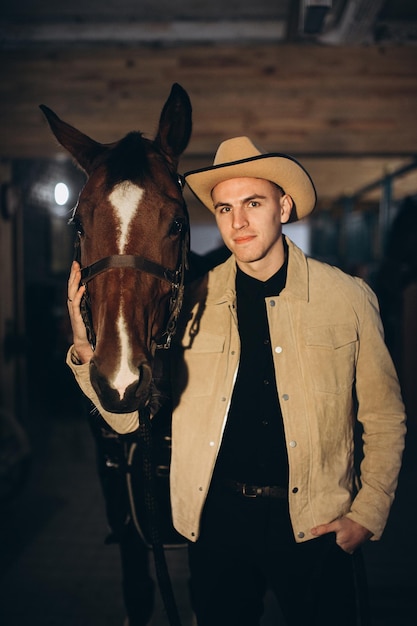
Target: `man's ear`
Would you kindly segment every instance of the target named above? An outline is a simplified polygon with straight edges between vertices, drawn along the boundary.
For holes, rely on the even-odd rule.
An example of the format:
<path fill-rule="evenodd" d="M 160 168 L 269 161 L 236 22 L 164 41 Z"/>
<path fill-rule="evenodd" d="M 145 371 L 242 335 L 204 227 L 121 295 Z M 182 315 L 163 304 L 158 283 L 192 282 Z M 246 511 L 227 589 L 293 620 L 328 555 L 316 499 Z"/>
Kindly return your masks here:
<path fill-rule="evenodd" d="M 281 215 L 281 223 L 287 223 L 290 219 L 291 214 L 294 204 L 292 197 L 285 193 L 280 199 Z"/>

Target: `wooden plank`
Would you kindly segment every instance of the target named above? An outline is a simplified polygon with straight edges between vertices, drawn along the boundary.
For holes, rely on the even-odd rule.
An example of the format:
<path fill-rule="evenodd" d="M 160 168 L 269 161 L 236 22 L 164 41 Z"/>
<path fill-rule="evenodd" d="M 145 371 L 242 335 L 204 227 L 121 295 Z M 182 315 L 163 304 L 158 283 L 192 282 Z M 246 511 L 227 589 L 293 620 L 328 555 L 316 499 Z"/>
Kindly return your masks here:
<path fill-rule="evenodd" d="M 39 103 L 45 103 L 66 120 L 99 141 L 108 142 L 117 139 L 133 129 L 141 130 L 151 137 L 156 127 L 161 109 L 173 82 L 180 82 L 188 91 L 192 100 L 194 121 L 193 135 L 186 156 L 191 168 L 202 157 L 206 164 L 210 161 L 219 142 L 230 136 L 247 134 L 264 149 L 311 157 L 323 197 L 330 197 L 355 182 L 362 184 L 364 173 L 371 175 L 396 165 L 398 160 L 410 158 L 417 152 L 417 47 L 344 47 L 267 45 L 235 46 L 203 46 L 141 47 L 106 47 L 16 50 L 0 52 L 0 98 L 1 132 L 0 157 L 4 159 L 46 157 L 62 153 L 53 140 L 38 108 Z M 327 163 L 323 173 L 324 162 L 330 153 L 346 158 L 344 165 Z M 352 169 L 362 154 L 369 163 Z M 337 184 L 327 171 L 336 176 Z"/>

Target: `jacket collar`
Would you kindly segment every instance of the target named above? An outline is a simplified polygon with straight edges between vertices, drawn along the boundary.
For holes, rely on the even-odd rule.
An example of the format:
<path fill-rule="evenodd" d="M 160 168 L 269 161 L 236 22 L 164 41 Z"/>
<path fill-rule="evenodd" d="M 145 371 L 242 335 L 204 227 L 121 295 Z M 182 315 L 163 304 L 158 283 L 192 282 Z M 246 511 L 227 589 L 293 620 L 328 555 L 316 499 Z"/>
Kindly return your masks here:
<path fill-rule="evenodd" d="M 281 297 L 308 300 L 308 271 L 307 258 L 300 248 L 293 243 L 288 237 L 285 237 L 288 247 L 288 268 L 286 285 L 281 293 Z M 236 262 L 232 255 L 222 264 L 216 267 L 210 274 L 215 279 L 209 280 L 208 286 L 207 303 L 220 304 L 226 302 L 235 303 L 236 295 L 235 283 L 236 279 Z"/>
<path fill-rule="evenodd" d="M 288 265 L 287 280 L 285 288 L 281 293 L 281 296 L 308 301 L 309 295 L 309 281 L 307 258 L 301 249 L 297 246 L 287 237 L 285 237 L 288 245 Z"/>

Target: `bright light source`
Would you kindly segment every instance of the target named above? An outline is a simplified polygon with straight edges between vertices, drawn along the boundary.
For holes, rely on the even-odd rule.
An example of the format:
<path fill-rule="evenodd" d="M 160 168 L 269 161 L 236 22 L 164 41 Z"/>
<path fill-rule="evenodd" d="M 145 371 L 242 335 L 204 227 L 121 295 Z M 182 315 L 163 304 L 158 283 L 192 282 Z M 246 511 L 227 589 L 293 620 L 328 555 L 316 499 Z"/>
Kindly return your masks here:
<path fill-rule="evenodd" d="M 66 184 L 61 182 L 56 184 L 54 193 L 55 201 L 58 205 L 62 206 L 66 204 L 68 200 L 69 196 L 69 190 Z"/>

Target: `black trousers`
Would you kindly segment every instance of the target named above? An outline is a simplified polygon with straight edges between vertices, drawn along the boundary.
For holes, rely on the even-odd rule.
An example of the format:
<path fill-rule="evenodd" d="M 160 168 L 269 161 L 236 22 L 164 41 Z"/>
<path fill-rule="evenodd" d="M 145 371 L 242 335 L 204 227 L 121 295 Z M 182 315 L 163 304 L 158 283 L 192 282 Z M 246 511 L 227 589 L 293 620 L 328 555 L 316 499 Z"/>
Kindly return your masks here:
<path fill-rule="evenodd" d="M 250 498 L 228 493 L 216 492 L 210 494 L 204 512 L 201 535 L 198 541 L 189 545 L 190 588 L 192 604 L 199 626 L 258 626 L 263 612 L 263 600 L 267 589 L 273 590 L 288 626 L 355 626 L 365 624 L 358 612 L 359 603 L 355 565 L 360 555 L 351 556 L 339 548 L 333 534 L 299 544 L 295 542 L 289 519 L 288 506 L 285 500 L 265 498 Z M 365 589 L 360 589 L 360 599 L 366 598 Z"/>

